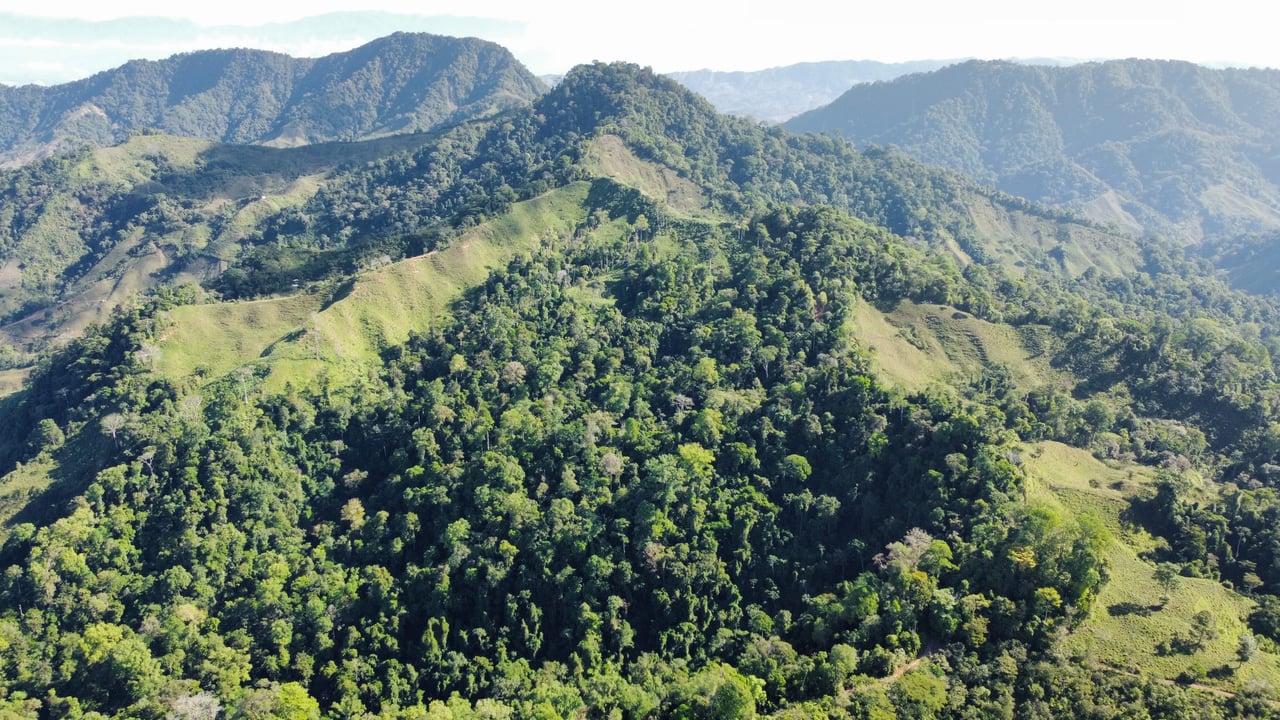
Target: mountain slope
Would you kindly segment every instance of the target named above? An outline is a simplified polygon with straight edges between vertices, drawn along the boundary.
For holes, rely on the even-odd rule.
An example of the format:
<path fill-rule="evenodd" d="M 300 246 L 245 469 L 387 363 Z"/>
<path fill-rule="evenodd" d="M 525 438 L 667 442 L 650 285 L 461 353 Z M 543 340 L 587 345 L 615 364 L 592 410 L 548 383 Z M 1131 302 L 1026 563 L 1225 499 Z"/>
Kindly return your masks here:
<path fill-rule="evenodd" d="M 172 134 L 227 142 L 292 145 L 421 131 L 528 103 L 543 90 L 541 83 L 500 46 L 482 40 L 399 33 L 372 42 L 354 50 L 317 59 L 296 59 L 281 54 L 251 50 L 213 50 L 175 56 L 161 61 L 135 61 L 84 80 L 47 88 L 32 86 L 13 88 L 0 86 L 0 161 L 19 162 L 83 143 L 106 145 L 125 139 L 134 129 L 151 128 Z"/>
<path fill-rule="evenodd" d="M 533 173 L 539 189 L 572 175 L 568 164 L 586 155 L 605 156 L 599 138 L 616 137 L 638 158 L 701 189 L 712 206 L 731 214 L 741 214 L 768 203 L 830 203 L 896 233 L 968 259 L 996 259 L 1009 266 L 1066 267 L 1075 274 L 1088 267 L 1133 268 L 1142 260 L 1135 238 L 982 187 L 957 174 L 925 165 L 895 152 L 858 153 L 851 144 L 823 137 L 797 136 L 780 128 L 763 128 L 751 120 L 722 116 L 703 98 L 652 71 L 625 64 L 580 66 L 538 101 L 529 113 L 515 114 L 483 140 L 479 151 L 497 155 L 498 161 L 464 166 L 457 182 L 440 186 L 437 150 L 425 147 L 408 162 L 352 170 L 343 183 L 357 191 L 323 197 L 330 207 L 314 209 L 334 218 L 370 193 L 387 200 L 358 220 L 360 232 L 386 233 L 438 215 L 441 207 L 489 204 Z M 313 226 L 309 232 L 335 234 L 342 228 Z M 446 196 L 464 191 L 469 198 Z M 664 206 L 670 198 L 655 197 Z M 671 185 L 665 192 L 681 193 Z"/>
<path fill-rule="evenodd" d="M 725 117 L 675 82 L 629 64 L 578 67 L 532 107 L 422 135 L 281 150 L 145 135 L 119 147 L 54 160 L 10 177 L 14 196 L 88 177 L 128 188 L 90 223 L 118 223 L 101 250 L 143 260 L 182 241 L 229 266 L 200 289 L 163 283 L 45 355 L 20 392 L 1 400 L 0 497 L 0 707 L 29 715 L 364 717 L 1009 717 L 1022 707 L 1042 717 L 1121 716 L 1149 706 L 1186 717 L 1275 716 L 1267 684 L 1280 680 L 1277 530 L 1280 388 L 1271 356 L 1280 334 L 1280 308 L 1231 290 L 1169 243 L 1125 237 L 896 155 Z M 60 237 L 35 203 L 7 202 L 13 225 Z M 1124 647 L 1152 648 L 1160 657 L 1115 669 Z M 1169 599 L 1156 606 L 1131 600 L 1165 581 Z M 1171 686 L 1184 675 L 1218 694 Z M 64 210 L 89 193 L 65 192 Z"/>
<path fill-rule="evenodd" d="M 119 146 L 61 155 L 0 174 L 0 346 L 15 346 L 26 352 L 78 335 L 88 323 L 103 321 L 121 300 L 159 286 L 201 281 L 215 276 L 262 240 L 263 222 L 312 199 L 334 167 L 377 159 L 427 142 L 429 137 L 416 133 L 360 143 L 327 144 L 287 149 L 218 144 L 199 139 L 140 133 Z"/>
<path fill-rule="evenodd" d="M 1065 206 L 1136 232 L 1158 232 L 1191 242 L 1280 227 L 1280 164 L 1280 72 L 1269 70 L 1212 70 L 1181 62 L 1127 60 L 1062 67 L 1035 67 L 1003 62 L 968 62 L 933 72 L 854 88 L 828 106 L 792 119 L 787 127 L 800 132 L 835 132 L 860 144 L 892 145 L 924 161 L 950 167 L 1008 192 L 1039 202 Z"/>
<path fill-rule="evenodd" d="M 0 309 L 9 323 L 0 344 L 35 346 L 67 329 L 73 333 L 131 291 L 178 279 L 220 276 L 216 288 L 230 298 L 289 290 L 292 282 L 317 280 L 353 263 L 351 252 L 371 257 L 433 247 L 442 228 L 483 221 L 511 204 L 590 173 L 611 175 L 649 192 L 663 212 L 741 215 L 771 203 L 829 203 L 966 265 L 995 263 L 1018 275 L 1036 271 L 1069 279 L 1091 268 L 1109 274 L 1133 271 L 1147 262 L 1147 250 L 1132 237 L 980 187 L 970 180 L 890 152 L 857 153 L 848 142 L 801 136 L 718 114 L 706 101 L 674 82 L 633 65 L 582 66 L 528 109 L 514 111 L 489 122 L 465 124 L 439 134 L 279 151 L 141 136 L 117 148 L 46 161 L 6 175 L 0 222 L 8 237 L 0 246 Z M 153 264 L 133 273 L 136 262 Z"/>

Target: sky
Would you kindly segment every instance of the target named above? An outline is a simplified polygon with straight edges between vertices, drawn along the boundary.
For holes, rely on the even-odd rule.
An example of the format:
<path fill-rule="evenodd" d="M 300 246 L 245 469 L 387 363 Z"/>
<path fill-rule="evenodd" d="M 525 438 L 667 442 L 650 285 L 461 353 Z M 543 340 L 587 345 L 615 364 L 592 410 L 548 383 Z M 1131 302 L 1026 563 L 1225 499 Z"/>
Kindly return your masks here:
<path fill-rule="evenodd" d="M 627 60 L 665 72 L 684 70 L 755 70 L 807 61 L 1035 58 L 1096 59 L 1134 57 L 1188 60 L 1207 64 L 1280 67 L 1280 44 L 1273 40 L 1271 12 L 1258 0 L 1076 0 L 1051 4 L 1012 0 L 878 0 L 790 0 L 767 3 L 642 0 L 635 2 L 532 2 L 525 0 L 375 0 L 356 4 L 343 0 L 309 0 L 305 3 L 228 0 L 188 4 L 165 0 L 114 0 L 107 2 L 0 0 L 0 84 L 62 83 L 139 58 L 158 59 L 180 52 L 217 47 L 254 47 L 310 57 L 346 50 L 397 29 L 482 37 L 505 45 L 536 74 L 562 73 L 581 62 Z"/>

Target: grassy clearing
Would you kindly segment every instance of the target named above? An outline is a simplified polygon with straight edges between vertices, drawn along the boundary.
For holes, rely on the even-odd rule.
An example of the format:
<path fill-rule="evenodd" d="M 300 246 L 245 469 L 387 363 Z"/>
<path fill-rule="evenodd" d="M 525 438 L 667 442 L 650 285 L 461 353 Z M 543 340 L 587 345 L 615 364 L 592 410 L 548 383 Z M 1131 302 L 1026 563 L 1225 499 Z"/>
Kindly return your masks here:
<path fill-rule="evenodd" d="M 1154 580 L 1154 565 L 1140 556 L 1155 547 L 1156 541 L 1142 529 L 1123 521 L 1131 500 L 1154 494 L 1155 470 L 1140 466 L 1111 466 L 1096 459 L 1087 451 L 1048 441 L 1033 445 L 1024 456 L 1029 477 L 1028 501 L 1056 508 L 1071 516 L 1091 515 L 1100 520 L 1113 536 L 1108 555 L 1110 576 L 1082 627 L 1068 641 L 1068 649 L 1092 665 L 1173 680 L 1197 666 L 1210 674 L 1199 682 L 1231 692 L 1254 678 L 1280 689 L 1280 657 L 1263 652 L 1243 665 L 1235 655 L 1241 634 L 1247 631 L 1246 619 L 1254 602 L 1211 580 L 1181 577 L 1167 604 L 1160 600 L 1166 591 Z M 1207 609 L 1214 617 L 1215 637 L 1192 653 L 1160 653 L 1159 645 L 1190 635 L 1193 615 Z"/>
<path fill-rule="evenodd" d="M 981 375 L 985 366 L 1001 365 L 1007 368 L 1018 385 L 1029 388 L 1050 384 L 1065 384 L 1070 380 L 1049 366 L 1048 357 L 1030 351 L 1012 327 L 990 323 L 948 306 L 925 305 L 904 301 L 887 314 L 864 302 L 858 302 L 846 328 L 848 334 L 864 347 L 872 350 L 881 380 L 913 390 L 919 390 L 934 382 L 947 382 L 954 379 L 972 379 Z"/>
<path fill-rule="evenodd" d="M 1092 266 L 1107 274 L 1128 274 L 1143 263 L 1141 251 L 1131 238 L 1084 225 L 1064 224 L 1008 208 L 995 202 L 973 203 L 969 213 L 974 225 L 974 237 L 983 239 L 983 247 L 1006 266 L 1014 268 L 1045 263 L 1055 263 L 1070 276 L 1077 276 Z"/>
<path fill-rule="evenodd" d="M 24 464 L 19 464 L 17 468 L 0 479 L 0 541 L 7 536 L 16 516 L 21 512 L 36 498 L 45 492 L 53 484 L 52 474 L 57 468 L 55 461 L 46 455 Z"/>
<path fill-rule="evenodd" d="M 0 370 L 0 397 L 9 395 L 21 389 L 34 368 L 28 367 L 23 368 Z"/>
<path fill-rule="evenodd" d="M 1084 215 L 1098 222 L 1117 226 L 1123 232 L 1133 235 L 1141 235 L 1143 228 L 1143 224 L 1124 208 L 1124 201 L 1114 189 L 1107 191 L 1081 204 L 1080 209 Z"/>
<path fill-rule="evenodd" d="M 25 463 L 19 463 L 7 474 L 0 476 L 0 545 L 4 542 L 12 528 L 19 523 L 30 522 L 40 526 L 68 514 L 76 497 L 82 495 L 86 487 L 108 463 L 111 441 L 96 422 L 72 428 L 65 444 L 41 452 Z"/>
<path fill-rule="evenodd" d="M 308 323 L 310 316 L 321 308 L 323 297 L 311 294 L 299 294 L 291 296 L 253 301 L 184 306 L 173 309 L 169 314 L 170 326 L 160 340 L 161 353 L 155 367 L 158 373 L 172 377 L 184 377 L 198 372 L 214 377 L 224 374 L 244 363 L 260 356 L 274 343 Z"/>
<path fill-rule="evenodd" d="M 267 389 L 279 388 L 287 384 L 304 385 L 323 374 L 338 382 L 363 377 L 387 348 L 405 342 L 412 333 L 424 331 L 447 314 L 449 306 L 466 289 L 482 282 L 491 271 L 521 253 L 567 239 L 586 212 L 581 208 L 590 185 L 581 182 L 514 206 L 507 215 L 474 228 L 442 250 L 389 265 L 357 276 L 327 304 L 323 296 L 306 294 L 248 302 L 181 307 L 171 312 L 172 327 L 162 342 L 158 372 L 172 376 L 190 375 L 199 368 L 209 377 L 218 377 L 245 363 L 266 363 L 272 370 Z"/>
<path fill-rule="evenodd" d="M 866 302 L 858 301 L 846 329 L 859 345 L 873 353 L 880 380 L 912 390 L 922 390 L 932 382 L 941 381 L 957 369 L 942 350 L 936 339 L 927 337 L 922 340 L 915 330 L 893 324 L 888 316 Z"/>
<path fill-rule="evenodd" d="M 156 166 L 154 158 L 163 157 L 169 166 L 178 170 L 189 170 L 195 168 L 201 154 L 216 144 L 203 139 L 156 134 L 152 135 L 138 135 L 119 145 L 96 150 L 88 159 L 76 168 L 76 174 L 81 180 L 98 183 L 103 182 L 110 184 L 136 184 L 145 182 L 153 175 Z"/>
<path fill-rule="evenodd" d="M 665 204 L 673 210 L 692 216 L 708 216 L 710 203 L 700 187 L 677 174 L 669 168 L 639 158 L 627 147 L 622 139 L 614 135 L 605 134 L 594 140 L 589 149 L 589 166 L 600 175 L 634 187 L 652 199 Z"/>

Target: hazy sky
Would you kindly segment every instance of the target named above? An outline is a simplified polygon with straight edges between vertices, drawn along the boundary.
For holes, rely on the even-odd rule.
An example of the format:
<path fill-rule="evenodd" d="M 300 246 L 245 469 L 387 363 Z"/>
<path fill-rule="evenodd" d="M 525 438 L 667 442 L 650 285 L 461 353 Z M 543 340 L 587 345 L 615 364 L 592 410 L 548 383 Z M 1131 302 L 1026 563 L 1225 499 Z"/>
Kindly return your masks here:
<path fill-rule="evenodd" d="M 129 58 L 161 58 L 177 52 L 212 47 L 251 46 L 310 57 L 348 49 L 395 29 L 476 35 L 506 45 L 537 74 L 556 73 L 590 60 L 628 60 L 666 71 L 702 69 L 751 70 L 806 61 L 858 59 L 897 61 L 934 58 L 1139 57 L 1182 59 L 1205 63 L 1280 66 L 1280 44 L 1273 40 L 1272 12 L 1259 0 L 1079 0 L 1051 5 L 1023 0 L 877 0 L 790 0 L 767 3 L 703 3 L 687 0 L 640 0 L 636 2 L 531 2 L 527 0 L 373 0 L 356 5 L 342 0 L 310 0 L 300 3 L 224 0 L 188 4 L 165 0 L 114 0 L 107 2 L 0 0 L 0 83 L 61 82 L 121 64 Z M 350 10 L 395 13 L 331 21 L 296 22 L 305 17 Z M 175 18 L 185 22 L 141 21 L 145 18 Z"/>

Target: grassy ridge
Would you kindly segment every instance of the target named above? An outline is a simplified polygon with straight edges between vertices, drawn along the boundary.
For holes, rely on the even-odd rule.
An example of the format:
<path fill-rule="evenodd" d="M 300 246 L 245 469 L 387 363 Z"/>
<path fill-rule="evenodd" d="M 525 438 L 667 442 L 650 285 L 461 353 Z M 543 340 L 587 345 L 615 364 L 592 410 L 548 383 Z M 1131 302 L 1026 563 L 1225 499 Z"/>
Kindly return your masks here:
<path fill-rule="evenodd" d="M 0 370 L 0 396 L 8 395 L 21 389 L 32 371 L 32 367 L 16 369 Z"/>
<path fill-rule="evenodd" d="M 260 362 L 272 368 L 271 385 L 302 382 L 323 372 L 332 377 L 356 377 L 378 360 L 381 352 L 436 323 L 465 289 L 482 281 L 490 271 L 520 253 L 534 251 L 540 244 L 568 237 L 582 218 L 589 184 L 580 182 L 514 206 L 509 214 L 469 231 L 445 249 L 369 271 L 352 279 L 328 302 L 319 294 L 301 294 L 250 302 L 179 307 L 171 312 L 172 326 L 161 344 L 162 354 L 156 369 L 167 376 L 185 376 L 197 371 L 216 378 L 245 363 Z"/>

